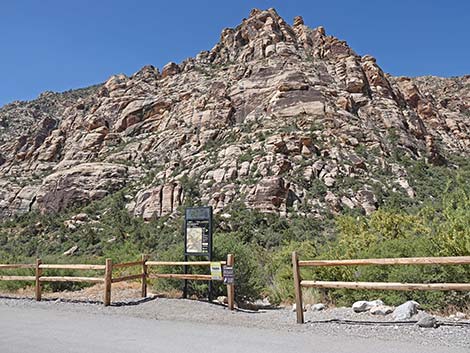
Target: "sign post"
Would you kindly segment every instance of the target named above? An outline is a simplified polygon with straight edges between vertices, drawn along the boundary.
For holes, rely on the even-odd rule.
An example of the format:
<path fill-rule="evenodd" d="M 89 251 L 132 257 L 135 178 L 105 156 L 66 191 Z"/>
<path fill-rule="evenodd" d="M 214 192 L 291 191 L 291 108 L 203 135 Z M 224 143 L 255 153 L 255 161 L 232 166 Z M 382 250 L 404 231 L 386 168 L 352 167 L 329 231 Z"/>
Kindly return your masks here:
<path fill-rule="evenodd" d="M 227 291 L 228 303 L 229 310 L 233 310 L 234 308 L 234 299 L 235 295 L 234 290 L 234 257 L 232 254 L 228 254 L 227 257 L 227 264 L 223 269 L 223 277 L 224 283 L 227 287 Z"/>
<path fill-rule="evenodd" d="M 213 214 L 212 207 L 189 207 L 185 209 L 184 236 L 184 251 L 185 261 L 188 261 L 188 256 L 203 256 L 208 257 L 208 261 L 212 261 L 212 222 Z M 187 298 L 187 280 L 185 281 L 183 293 L 183 297 Z M 212 283 L 209 281 L 209 288 L 208 299 L 211 300 L 212 288 Z M 184 271 L 186 275 L 188 272 L 188 266 L 184 265 Z"/>

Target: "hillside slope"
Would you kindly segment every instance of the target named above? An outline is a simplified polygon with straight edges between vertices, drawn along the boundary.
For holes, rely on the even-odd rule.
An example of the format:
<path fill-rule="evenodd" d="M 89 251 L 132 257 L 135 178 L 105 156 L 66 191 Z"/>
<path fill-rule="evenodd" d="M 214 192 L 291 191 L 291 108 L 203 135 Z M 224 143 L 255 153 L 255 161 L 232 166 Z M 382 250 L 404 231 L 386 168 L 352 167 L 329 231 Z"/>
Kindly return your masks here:
<path fill-rule="evenodd" d="M 169 63 L 160 71 L 152 66 L 146 66 L 132 76 L 115 75 L 102 85 L 60 94 L 46 93 L 32 102 L 16 102 L 0 108 L 0 220 L 37 210 L 43 213 L 51 213 L 102 198 L 127 186 L 130 192 L 127 208 L 133 215 L 149 220 L 172 214 L 182 205 L 195 203 L 212 205 L 218 213 L 237 200 L 253 209 L 288 216 L 292 214 L 322 218 L 325 213 L 353 209 L 369 214 L 395 194 L 410 199 L 416 198 L 415 181 L 406 167 L 415 161 L 457 169 L 460 161 L 470 155 L 470 76 L 454 78 L 422 77 L 418 78 L 392 77 L 384 73 L 371 55 L 359 56 L 345 42 L 326 34 L 322 27 L 311 29 L 297 16 L 291 26 L 273 10 L 255 10 L 236 28 L 223 30 L 219 44 L 179 64 Z"/>

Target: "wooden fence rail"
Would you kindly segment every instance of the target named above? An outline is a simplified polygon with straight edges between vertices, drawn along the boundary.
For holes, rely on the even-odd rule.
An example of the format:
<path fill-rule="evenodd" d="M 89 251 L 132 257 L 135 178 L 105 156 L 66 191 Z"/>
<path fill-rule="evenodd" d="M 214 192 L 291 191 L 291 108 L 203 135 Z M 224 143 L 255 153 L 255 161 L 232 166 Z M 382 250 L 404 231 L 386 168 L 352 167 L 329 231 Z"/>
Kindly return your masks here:
<path fill-rule="evenodd" d="M 146 278 L 153 279 L 168 279 L 191 280 L 195 280 L 210 281 L 214 280 L 211 275 L 195 274 L 176 274 L 148 273 Z M 154 266 L 205 266 L 210 267 L 212 261 L 146 261 L 146 267 L 148 268 Z M 227 284 L 227 294 L 228 306 L 229 310 L 234 310 L 234 284 Z M 228 253 L 226 261 L 218 261 L 221 265 L 234 266 L 234 256 Z"/>
<path fill-rule="evenodd" d="M 0 264 L 0 269 L 34 269 L 36 265 L 32 264 Z"/>
<path fill-rule="evenodd" d="M 41 259 L 37 259 L 36 264 L 0 264 L 0 270 L 23 269 L 30 269 L 35 271 L 35 275 L 0 275 L 0 281 L 35 281 L 35 299 L 39 302 L 42 298 L 42 283 L 47 282 L 73 282 L 96 283 L 104 283 L 103 302 L 105 306 L 111 305 L 111 296 L 112 284 L 125 281 L 141 279 L 141 297 L 147 297 L 147 282 L 151 279 L 160 279 L 165 278 L 180 279 L 201 280 L 212 281 L 211 275 L 174 274 L 167 274 L 149 273 L 149 267 L 156 266 L 210 266 L 211 262 L 207 261 L 182 262 L 172 261 L 148 261 L 148 255 L 142 255 L 141 260 L 137 261 L 120 263 L 113 264 L 112 259 L 106 259 L 105 265 L 73 264 L 43 264 Z M 70 270 L 104 271 L 103 277 L 53 276 L 44 276 L 44 272 L 51 269 Z M 120 275 L 119 277 L 113 277 L 113 270 L 120 269 L 126 269 L 138 266 L 139 274 Z M 234 284 L 228 284 L 227 287 L 228 306 L 230 310 L 234 310 Z M 234 266 L 234 259 L 233 255 L 229 254 L 226 261 L 221 261 L 222 266 L 226 264 L 230 266 Z"/>
<path fill-rule="evenodd" d="M 346 266 L 383 265 L 464 265 L 470 264 L 470 256 L 448 257 L 426 257 L 404 258 L 363 259 L 333 260 L 315 260 L 299 261 L 297 253 L 293 252 L 292 257 L 293 273 L 295 293 L 297 323 L 304 323 L 302 292 L 302 287 L 325 288 L 367 289 L 384 290 L 401 290 L 405 291 L 420 290 L 441 290 L 470 291 L 470 283 L 401 283 L 379 282 L 353 282 L 331 281 L 324 281 L 302 280 L 300 270 L 303 267 Z"/>

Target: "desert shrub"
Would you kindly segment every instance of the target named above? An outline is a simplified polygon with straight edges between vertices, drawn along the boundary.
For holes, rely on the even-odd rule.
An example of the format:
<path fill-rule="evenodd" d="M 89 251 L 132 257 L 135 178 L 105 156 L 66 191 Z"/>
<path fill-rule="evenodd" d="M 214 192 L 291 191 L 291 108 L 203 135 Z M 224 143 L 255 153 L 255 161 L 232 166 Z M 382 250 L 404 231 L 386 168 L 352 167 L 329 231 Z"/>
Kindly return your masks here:
<path fill-rule="evenodd" d="M 237 234 L 225 233 L 227 234 L 219 234 L 214 236 L 214 252 L 213 256 L 214 260 L 219 261 L 225 260 L 229 253 L 233 254 L 235 259 L 235 269 L 234 267 L 236 289 L 235 294 L 237 300 L 255 299 L 259 297 L 264 287 L 265 280 L 261 269 L 257 252 L 255 247 L 242 243 Z M 157 279 L 154 284 L 154 288 L 158 291 L 168 292 L 183 289 L 183 281 L 167 279 Z M 172 247 L 166 251 L 161 252 L 158 256 L 158 260 L 164 260 L 181 261 L 184 259 L 182 243 Z M 188 295 L 199 297 L 206 297 L 208 292 L 208 283 L 200 281 L 188 281 Z M 166 266 L 153 270 L 160 273 L 183 273 L 183 266 Z M 226 295 L 226 287 L 220 282 L 213 281 L 213 296 Z M 208 267 L 198 267 L 194 266 L 189 268 L 190 272 L 196 274 L 209 274 Z M 206 260 L 206 258 L 191 257 L 190 261 Z"/>
<path fill-rule="evenodd" d="M 233 254 L 235 259 L 234 273 L 235 277 L 235 296 L 236 300 L 251 300 L 259 298 L 266 282 L 265 274 L 262 270 L 263 262 L 262 252 L 258 246 L 254 244 L 244 244 L 237 233 L 226 233 L 217 235 L 214 240 L 214 245 L 215 259 L 225 259 L 229 253 Z M 215 285 L 216 294 L 225 293 L 225 286 L 219 283 Z"/>
<path fill-rule="evenodd" d="M 460 208 L 454 206 L 454 209 L 444 208 L 446 211 L 439 215 L 439 209 L 433 209 L 433 217 L 437 217 L 442 221 L 443 214 L 450 224 L 443 223 L 439 226 L 433 226 L 434 219 L 428 219 L 420 214 L 412 215 L 394 211 L 379 210 L 369 217 L 352 218 L 348 217 L 339 217 L 337 224 L 338 239 L 321 251 L 320 258 L 344 259 L 349 258 L 373 258 L 412 257 L 446 255 L 468 255 L 467 243 L 468 239 L 463 227 L 468 221 L 467 217 L 462 217 Z M 372 266 L 317 268 L 313 278 L 327 280 L 398 282 L 421 283 L 470 281 L 470 266 L 450 266 L 430 265 L 420 266 L 405 265 L 403 266 Z M 380 298 L 390 304 L 396 304 L 411 299 L 419 301 L 424 307 L 434 308 L 444 306 L 448 304 L 463 305 L 468 298 L 468 294 L 463 293 L 429 292 L 418 291 L 406 292 L 335 290 L 329 290 L 331 298 L 340 304 L 351 304 L 354 300 Z M 463 196 L 457 197 L 461 201 Z"/>
<path fill-rule="evenodd" d="M 154 255 L 151 259 L 161 261 L 184 261 L 184 244 L 181 242 L 172 246 L 171 246 L 166 250 L 160 252 Z M 152 287 L 158 292 L 170 292 L 182 290 L 184 282 L 180 280 L 170 279 L 156 279 L 152 281 Z M 148 270 L 155 273 L 184 273 L 183 269 L 184 270 L 183 266 L 160 266 L 156 267 L 152 267 Z M 189 295 L 193 295 L 193 291 L 190 291 Z M 191 284 L 190 280 L 187 284 Z"/>
<path fill-rule="evenodd" d="M 317 257 L 317 250 L 313 242 L 308 241 L 302 242 L 293 241 L 274 251 L 270 256 L 268 265 L 266 266 L 266 270 L 269 276 L 268 281 L 268 286 L 266 291 L 272 303 L 278 304 L 287 301 L 292 301 L 294 298 L 294 284 L 292 266 L 292 252 L 296 251 L 301 259 L 311 259 Z M 312 276 L 312 271 L 309 267 L 302 271 L 302 275 L 306 277 Z"/>

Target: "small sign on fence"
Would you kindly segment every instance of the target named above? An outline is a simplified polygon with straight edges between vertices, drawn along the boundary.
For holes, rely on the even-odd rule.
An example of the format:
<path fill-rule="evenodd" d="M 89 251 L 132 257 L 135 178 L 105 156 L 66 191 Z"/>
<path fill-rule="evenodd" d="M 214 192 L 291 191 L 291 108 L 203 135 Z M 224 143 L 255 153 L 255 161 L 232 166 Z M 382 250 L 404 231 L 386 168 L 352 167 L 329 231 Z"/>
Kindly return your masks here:
<path fill-rule="evenodd" d="M 219 262 L 212 262 L 210 263 L 211 279 L 214 280 L 222 280 L 222 272 L 221 263 Z"/>
<path fill-rule="evenodd" d="M 233 266 L 224 266 L 223 269 L 223 283 L 228 285 L 234 283 L 234 275 Z"/>

